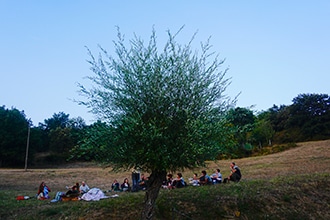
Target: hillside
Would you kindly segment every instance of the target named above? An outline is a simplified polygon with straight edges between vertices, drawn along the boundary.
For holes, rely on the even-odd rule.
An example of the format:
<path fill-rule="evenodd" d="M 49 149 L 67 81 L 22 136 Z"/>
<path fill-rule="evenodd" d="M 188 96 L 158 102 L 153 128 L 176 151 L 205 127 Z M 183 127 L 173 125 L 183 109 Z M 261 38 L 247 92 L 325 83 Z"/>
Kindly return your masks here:
<path fill-rule="evenodd" d="M 330 199 L 330 140 L 298 143 L 296 148 L 270 155 L 239 159 L 235 160 L 243 172 L 243 180 L 238 184 L 223 184 L 216 187 L 190 187 L 180 190 L 162 191 L 159 198 L 158 219 L 202 219 L 201 213 L 207 212 L 210 219 L 220 215 L 222 219 L 254 219 L 258 218 L 267 219 L 328 219 L 330 215 L 329 209 Z M 105 190 L 109 190 L 112 182 L 116 177 L 120 182 L 126 177 L 130 177 L 131 173 L 127 172 L 114 173 L 108 168 L 104 169 L 90 164 L 77 164 L 69 168 L 34 170 L 0 169 L 0 219 L 34 219 L 38 216 L 47 219 L 135 219 L 143 199 L 143 192 L 121 194 L 117 200 L 107 200 L 96 203 L 64 203 L 52 205 L 48 202 L 31 199 L 22 203 L 17 203 L 15 199 L 16 195 L 25 195 L 34 196 L 41 181 L 45 181 L 52 189 L 51 197 L 58 191 L 65 191 L 65 186 L 84 180 L 92 187 L 97 187 Z M 229 166 L 230 160 L 223 160 L 215 163 L 211 161 L 206 169 L 210 174 L 216 168 L 220 167 L 224 176 L 229 174 Z M 199 173 L 203 168 L 193 170 L 187 170 L 183 172 L 185 178 L 192 176 L 193 172 Z M 181 211 L 173 214 L 173 209 Z"/>

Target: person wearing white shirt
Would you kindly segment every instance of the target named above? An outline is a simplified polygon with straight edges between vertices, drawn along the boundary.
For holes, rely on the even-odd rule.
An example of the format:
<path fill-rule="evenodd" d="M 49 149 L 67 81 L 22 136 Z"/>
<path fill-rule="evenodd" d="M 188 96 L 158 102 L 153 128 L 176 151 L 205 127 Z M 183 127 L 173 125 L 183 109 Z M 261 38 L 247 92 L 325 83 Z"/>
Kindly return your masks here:
<path fill-rule="evenodd" d="M 79 190 L 81 194 L 87 193 L 90 189 L 89 186 L 84 182 L 86 181 L 82 181 L 81 185 L 80 186 Z"/>

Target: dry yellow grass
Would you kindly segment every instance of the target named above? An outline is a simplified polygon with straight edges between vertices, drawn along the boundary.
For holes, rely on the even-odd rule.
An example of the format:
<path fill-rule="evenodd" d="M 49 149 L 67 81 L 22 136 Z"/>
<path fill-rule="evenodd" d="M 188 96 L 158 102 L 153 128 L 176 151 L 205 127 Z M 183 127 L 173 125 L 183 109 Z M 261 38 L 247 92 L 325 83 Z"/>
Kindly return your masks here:
<path fill-rule="evenodd" d="M 289 150 L 269 155 L 263 156 L 252 157 L 235 160 L 236 164 L 241 168 L 244 179 L 268 179 L 280 176 L 288 176 L 298 174 L 328 173 L 330 172 L 330 140 L 325 140 L 323 141 L 318 141 L 299 143 L 297 147 Z M 229 165 L 230 161 L 219 161 L 218 164 L 225 175 L 229 175 Z M 215 168 L 217 165 L 211 165 Z"/>
<path fill-rule="evenodd" d="M 280 176 L 288 176 L 298 174 L 330 173 L 330 140 L 312 142 L 298 143 L 298 147 L 282 152 L 270 155 L 238 159 L 235 160 L 236 164 L 241 168 L 243 176 L 243 180 L 258 179 L 269 179 Z M 90 164 L 76 164 L 75 166 L 67 168 L 39 169 L 29 169 L 25 172 L 24 169 L 0 169 L 0 190 L 37 191 L 39 184 L 44 180 L 53 192 L 60 191 L 66 191 L 65 186 L 73 185 L 76 182 L 86 181 L 90 187 L 96 187 L 105 190 L 110 189 L 112 181 L 116 179 L 121 183 L 125 177 L 131 178 L 131 172 L 118 172 L 120 173 L 111 172 L 110 168 L 103 168 Z M 232 160 L 222 160 L 208 163 L 208 167 L 194 170 L 187 170 L 182 173 L 186 179 L 192 176 L 194 172 L 200 174 L 202 169 L 206 169 L 208 173 L 213 173 L 216 168 L 220 168 L 224 177 L 229 176 L 229 165 Z"/>

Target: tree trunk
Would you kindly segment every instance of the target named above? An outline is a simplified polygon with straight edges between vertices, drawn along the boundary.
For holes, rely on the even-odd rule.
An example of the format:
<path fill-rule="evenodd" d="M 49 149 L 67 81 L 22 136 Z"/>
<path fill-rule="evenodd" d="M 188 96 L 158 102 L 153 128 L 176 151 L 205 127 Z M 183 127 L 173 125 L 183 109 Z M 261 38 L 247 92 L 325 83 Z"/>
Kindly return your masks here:
<path fill-rule="evenodd" d="M 154 218 L 155 210 L 155 205 L 163 180 L 166 179 L 166 171 L 152 171 L 152 172 L 147 183 L 147 188 L 145 196 L 144 208 L 142 214 L 142 219 L 149 220 L 150 220 Z"/>

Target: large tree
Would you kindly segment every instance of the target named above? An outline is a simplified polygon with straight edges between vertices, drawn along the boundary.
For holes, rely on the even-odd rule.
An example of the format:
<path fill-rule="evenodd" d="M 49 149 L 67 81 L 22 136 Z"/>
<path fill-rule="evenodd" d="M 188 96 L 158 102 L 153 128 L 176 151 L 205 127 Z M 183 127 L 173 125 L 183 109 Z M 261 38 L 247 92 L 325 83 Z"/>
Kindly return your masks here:
<path fill-rule="evenodd" d="M 255 125 L 255 117 L 252 110 L 245 108 L 238 107 L 236 108 L 230 109 L 227 114 L 226 117 L 228 121 L 233 127 L 235 131 L 235 139 L 237 142 L 237 146 L 235 150 L 231 152 L 231 156 L 239 157 L 248 155 L 251 151 L 252 147 L 250 143 L 248 143 L 250 138 L 249 137 Z"/>
<path fill-rule="evenodd" d="M 80 139 L 80 136 L 86 126 L 84 120 L 80 117 L 70 119 L 69 114 L 65 114 L 63 111 L 58 113 L 54 113 L 52 117 L 44 120 L 44 123 L 39 123 L 38 128 L 34 128 L 33 132 L 34 136 L 39 136 L 39 143 L 32 142 L 38 147 L 38 152 L 46 152 L 50 154 L 44 159 L 49 162 L 63 162 L 70 156 L 70 152 L 74 147 Z"/>
<path fill-rule="evenodd" d="M 5 166 L 22 166 L 23 168 L 25 158 L 26 150 L 27 138 L 29 122 L 26 117 L 23 111 L 19 111 L 17 108 L 6 109 L 5 106 L 0 106 L 0 167 Z M 32 154 L 32 148 L 29 153 Z"/>
<path fill-rule="evenodd" d="M 328 94 L 300 94 L 293 99 L 293 103 L 290 107 L 290 112 L 291 116 L 288 121 L 288 129 L 295 130 L 293 129 L 299 130 L 300 135 L 297 137 L 299 141 L 316 140 L 329 138 L 330 134 L 330 98 Z"/>
<path fill-rule="evenodd" d="M 154 207 L 162 182 L 166 177 L 167 172 L 171 172 L 203 165 L 206 159 L 214 159 L 226 145 L 225 141 L 227 131 L 224 127 L 223 115 L 228 108 L 233 106 L 234 102 L 224 93 L 230 81 L 225 75 L 228 69 L 220 70 L 224 61 L 219 59 L 210 51 L 211 47 L 208 41 L 202 45 L 199 53 L 191 49 L 194 37 L 185 45 L 177 44 L 176 37 L 181 30 L 174 35 L 168 30 L 168 39 L 163 49 L 159 50 L 156 41 L 156 34 L 154 29 L 147 44 L 140 38 L 136 36 L 127 45 L 123 36 L 118 29 L 118 40 L 114 42 L 116 57 L 112 56 L 100 46 L 101 51 L 97 59 L 89 50 L 91 69 L 95 75 L 88 77 L 93 83 L 93 87 L 86 87 L 80 84 L 81 94 L 87 98 L 79 103 L 88 107 L 111 126 L 113 138 L 107 143 L 108 153 L 104 155 L 104 160 L 112 163 L 116 168 L 139 169 L 150 173 L 145 199 L 145 206 L 142 215 L 142 219 L 152 219 L 154 214 Z"/>

